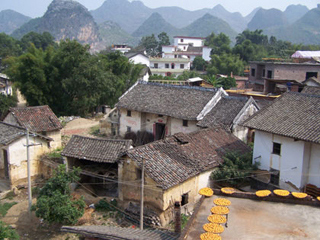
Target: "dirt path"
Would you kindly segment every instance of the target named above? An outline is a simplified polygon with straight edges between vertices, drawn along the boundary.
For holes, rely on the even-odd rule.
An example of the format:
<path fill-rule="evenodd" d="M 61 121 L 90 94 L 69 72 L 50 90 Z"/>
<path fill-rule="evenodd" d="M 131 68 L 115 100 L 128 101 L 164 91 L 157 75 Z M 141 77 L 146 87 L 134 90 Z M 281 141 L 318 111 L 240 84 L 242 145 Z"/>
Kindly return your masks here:
<path fill-rule="evenodd" d="M 90 130 L 92 127 L 99 126 L 99 121 L 97 120 L 92 120 L 81 118 L 77 118 L 79 119 L 75 119 L 66 124 L 66 126 L 62 129 L 61 134 L 65 136 L 79 135 L 86 136 L 93 136 L 91 135 L 90 134 Z"/>

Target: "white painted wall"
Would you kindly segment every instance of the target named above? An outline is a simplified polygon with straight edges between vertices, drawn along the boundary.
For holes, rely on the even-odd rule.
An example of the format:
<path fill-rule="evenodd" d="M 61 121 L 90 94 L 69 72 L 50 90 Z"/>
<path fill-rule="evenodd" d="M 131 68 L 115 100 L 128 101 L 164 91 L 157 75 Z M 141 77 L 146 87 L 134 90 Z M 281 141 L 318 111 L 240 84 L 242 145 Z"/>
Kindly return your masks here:
<path fill-rule="evenodd" d="M 132 132 L 138 132 L 136 131 L 140 130 L 141 124 L 141 113 L 136 111 L 131 111 L 131 117 L 127 116 L 127 109 L 122 108 L 121 110 L 120 108 L 120 127 L 119 132 L 120 136 L 124 136 L 127 131 L 127 126 L 130 127 Z"/>
<path fill-rule="evenodd" d="M 253 157 L 253 161 L 255 161 L 255 157 L 261 164 L 259 168 L 266 170 L 270 170 L 270 167 L 280 171 L 280 179 L 285 182 L 290 182 L 298 188 L 302 188 L 304 183 L 303 179 L 304 157 L 308 154 L 304 154 L 305 142 L 301 141 L 294 141 L 294 139 L 268 133 L 256 130 L 255 135 Z M 281 143 L 281 155 L 272 154 L 273 142 Z M 316 147 L 315 149 L 315 155 L 320 152 Z"/>
<path fill-rule="evenodd" d="M 310 162 L 308 174 L 308 183 L 316 185 L 318 187 L 320 187 L 320 145 L 312 143 L 311 145 L 310 152 Z"/>
<path fill-rule="evenodd" d="M 130 62 L 131 61 L 135 64 L 144 64 L 148 66 L 149 68 L 150 64 L 149 58 L 141 54 L 139 54 L 135 55 L 136 56 L 130 58 Z"/>
<path fill-rule="evenodd" d="M 179 38 L 175 37 L 174 40 L 174 44 L 175 46 L 182 45 L 186 44 L 187 46 L 190 42 L 191 45 L 192 43 L 194 47 L 199 47 L 203 46 L 204 42 L 204 39 L 198 39 L 185 37 Z"/>
<path fill-rule="evenodd" d="M 202 57 L 205 61 L 209 61 L 211 60 L 211 56 L 210 58 L 211 54 L 211 51 L 212 49 L 208 47 L 203 47 Z"/>

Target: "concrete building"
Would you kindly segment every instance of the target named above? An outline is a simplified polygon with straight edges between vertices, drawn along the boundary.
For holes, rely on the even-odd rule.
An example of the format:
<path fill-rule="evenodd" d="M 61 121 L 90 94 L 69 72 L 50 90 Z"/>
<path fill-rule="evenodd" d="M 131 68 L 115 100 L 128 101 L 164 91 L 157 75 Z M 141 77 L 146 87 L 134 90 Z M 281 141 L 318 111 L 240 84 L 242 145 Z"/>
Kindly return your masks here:
<path fill-rule="evenodd" d="M 13 93 L 12 88 L 12 83 L 10 81 L 8 76 L 2 73 L 0 73 L 0 93 L 8 96 L 8 95 L 12 96 Z"/>
<path fill-rule="evenodd" d="M 4 122 L 0 122 L 0 179 L 8 180 L 11 187 L 16 186 L 20 184 L 25 184 L 27 180 L 27 146 L 26 148 L 27 140 L 27 130 L 24 128 L 12 125 Z M 50 142 L 53 140 L 50 138 L 30 131 L 29 144 L 35 145 L 29 147 L 31 172 L 31 177 L 34 177 L 42 173 L 41 170 L 41 164 L 40 157 L 41 155 L 50 151 Z"/>
<path fill-rule="evenodd" d="M 150 68 L 152 75 L 171 76 L 177 76 L 181 75 L 184 71 L 190 71 L 190 60 L 187 58 L 150 58 Z"/>
<path fill-rule="evenodd" d="M 265 94 L 270 93 L 275 93 L 276 87 L 281 88 L 286 88 L 282 91 L 293 91 L 298 92 L 302 90 L 303 86 L 302 82 L 310 78 L 314 78 L 319 79 L 320 69 L 320 63 L 312 63 L 306 62 L 302 63 L 284 62 L 269 62 L 267 61 L 263 62 L 259 62 L 250 62 L 249 83 L 253 86 L 254 90 L 264 92 Z"/>
<path fill-rule="evenodd" d="M 3 121 L 7 123 L 29 129 L 29 130 L 50 138 L 54 140 L 49 145 L 54 149 L 61 146 L 61 132 L 62 126 L 58 118 L 53 112 L 49 106 L 45 105 L 44 106 L 24 107 L 10 108 L 8 113 L 5 117 Z"/>
<path fill-rule="evenodd" d="M 125 44 L 113 44 L 111 47 L 111 51 L 118 51 L 124 53 L 128 52 L 132 49 L 127 45 Z"/>
<path fill-rule="evenodd" d="M 287 189 L 290 185 L 301 190 L 308 184 L 312 184 L 320 188 L 320 110 L 320 96 L 303 93 L 295 93 L 291 92 L 284 94 L 275 100 L 271 104 L 252 116 L 243 123 L 243 126 L 255 129 L 253 161 L 260 164 L 259 169 L 270 171 L 269 183 L 276 187 Z"/>

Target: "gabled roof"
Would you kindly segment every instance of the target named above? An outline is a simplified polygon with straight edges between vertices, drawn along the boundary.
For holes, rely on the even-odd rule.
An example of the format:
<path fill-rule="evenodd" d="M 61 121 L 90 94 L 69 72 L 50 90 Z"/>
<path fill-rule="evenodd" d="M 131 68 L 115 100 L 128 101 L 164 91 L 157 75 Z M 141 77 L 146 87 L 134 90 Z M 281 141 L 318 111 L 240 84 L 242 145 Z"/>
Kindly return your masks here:
<path fill-rule="evenodd" d="M 320 95 L 320 87 L 306 86 L 305 86 L 302 91 L 301 93 L 309 94 L 314 95 Z"/>
<path fill-rule="evenodd" d="M 246 153 L 250 151 L 247 145 L 232 134 L 222 128 L 213 128 L 209 129 L 205 129 L 195 132 L 187 134 L 182 133 L 178 133 L 163 140 L 158 141 L 129 150 L 127 154 L 131 159 L 135 161 L 139 168 L 142 166 L 142 162 L 144 159 L 144 163 L 146 174 L 156 182 L 160 188 L 166 190 L 187 180 L 201 173 L 214 168 L 223 162 L 222 156 L 229 151 L 238 151 L 242 153 Z"/>
<path fill-rule="evenodd" d="M 172 38 L 182 38 L 195 39 L 205 39 L 207 38 L 201 37 L 196 37 L 182 36 L 175 36 Z"/>
<path fill-rule="evenodd" d="M 73 135 L 69 141 L 67 145 L 61 154 L 62 156 L 69 157 L 97 162 L 112 163 L 116 162 L 122 155 L 125 151 L 129 149 L 132 144 L 132 140 L 117 140 L 94 138 L 85 137 L 83 136 Z"/>
<path fill-rule="evenodd" d="M 43 105 L 45 106 L 26 107 L 20 108 L 10 108 L 9 110 L 9 114 L 12 113 L 12 114 L 20 125 L 21 126 L 27 128 L 31 131 L 37 132 L 50 131 L 58 130 L 62 128 L 62 126 L 59 120 L 48 105 Z"/>
<path fill-rule="evenodd" d="M 0 123 L 0 144 L 3 145 L 7 145 L 22 137 L 26 135 L 26 129 L 21 127 L 12 125 L 7 123 L 1 122 Z M 36 135 L 47 140 L 48 141 L 52 141 L 52 139 L 38 134 Z M 35 133 L 31 133 L 29 134 L 33 134 Z"/>
<path fill-rule="evenodd" d="M 147 58 L 149 57 L 147 56 L 142 52 L 128 52 L 124 54 L 128 59 L 129 59 L 138 55 L 141 55 Z"/>
<path fill-rule="evenodd" d="M 320 96 L 301 93 L 290 92 L 283 95 L 275 100 L 268 106 L 262 109 L 247 119 L 242 125 L 251 128 L 300 140 L 308 141 L 320 144 Z"/>
<path fill-rule="evenodd" d="M 320 51 L 297 51 L 290 57 L 293 58 L 310 58 L 310 59 L 314 57 L 320 57 Z"/>
<path fill-rule="evenodd" d="M 144 230 L 129 228 L 123 228 L 111 226 L 64 226 L 60 229 L 64 232 L 67 232 L 80 234 L 91 238 L 95 237 L 99 239 L 118 240 L 124 239 L 127 240 L 176 240 L 180 236 L 172 232 L 167 231 L 155 230 L 156 229 L 150 230 Z"/>
<path fill-rule="evenodd" d="M 214 107 L 197 125 L 201 127 L 210 127 L 218 125 L 224 125 L 227 127 L 231 127 L 236 118 L 249 102 L 253 102 L 255 101 L 251 98 L 249 99 L 245 97 L 244 97 L 223 96 L 220 100 Z"/>
<path fill-rule="evenodd" d="M 130 89 L 121 97 L 116 105 L 118 107 L 141 112 L 145 112 L 169 116 L 180 119 L 191 120 L 196 120 L 199 114 L 207 104 L 215 95 L 219 89 L 185 86 L 172 85 L 147 82 L 140 82 Z"/>

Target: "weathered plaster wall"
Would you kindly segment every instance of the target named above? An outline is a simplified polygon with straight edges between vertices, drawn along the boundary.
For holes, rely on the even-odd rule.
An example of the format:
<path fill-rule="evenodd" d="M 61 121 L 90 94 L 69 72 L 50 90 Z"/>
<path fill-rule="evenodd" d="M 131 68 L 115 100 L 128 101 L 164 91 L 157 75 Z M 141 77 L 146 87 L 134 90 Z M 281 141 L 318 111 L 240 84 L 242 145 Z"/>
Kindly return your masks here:
<path fill-rule="evenodd" d="M 127 116 L 127 109 L 121 108 L 120 111 L 120 127 L 119 132 L 120 136 L 124 136 L 125 135 L 127 131 L 127 127 L 131 127 L 131 131 L 133 132 L 137 132 L 141 127 L 141 113 L 136 111 L 131 111 L 131 116 Z"/>
<path fill-rule="evenodd" d="M 59 130 L 55 130 L 57 131 L 46 132 L 46 136 L 51 138 L 54 140 L 50 142 L 50 144 L 51 148 L 54 149 L 61 147 L 61 131 Z"/>
<path fill-rule="evenodd" d="M 183 121 L 182 119 L 172 118 L 171 121 L 171 126 L 170 131 L 171 135 L 172 135 L 179 132 L 186 133 L 190 133 L 196 131 L 200 129 L 197 125 L 196 127 L 197 121 L 193 120 L 188 121 L 188 126 L 186 127 L 183 126 Z"/>
<path fill-rule="evenodd" d="M 21 125 L 17 122 L 17 121 L 16 119 L 11 112 L 5 117 L 6 118 L 2 121 L 4 122 L 12 125 L 19 126 Z"/>

